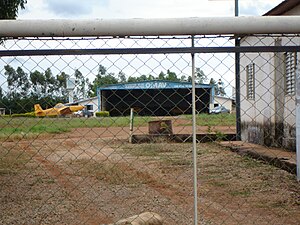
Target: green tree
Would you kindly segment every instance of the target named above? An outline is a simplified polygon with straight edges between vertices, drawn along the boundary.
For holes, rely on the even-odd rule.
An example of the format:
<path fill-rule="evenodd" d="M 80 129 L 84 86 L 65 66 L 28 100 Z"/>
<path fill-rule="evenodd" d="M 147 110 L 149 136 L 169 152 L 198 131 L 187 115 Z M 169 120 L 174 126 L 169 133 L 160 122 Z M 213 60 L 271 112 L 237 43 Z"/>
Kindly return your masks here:
<path fill-rule="evenodd" d="M 57 90 L 57 81 L 53 75 L 51 70 L 49 67 L 45 72 L 44 74 L 45 78 L 45 94 L 47 95 L 51 95 L 55 94 L 55 90 Z"/>
<path fill-rule="evenodd" d="M 118 83 L 118 79 L 116 77 L 114 73 L 110 73 L 106 74 L 106 75 L 102 77 L 100 84 L 101 86 L 103 85 L 116 84 Z"/>
<path fill-rule="evenodd" d="M 25 73 L 21 67 L 18 67 L 16 71 L 12 66 L 7 65 L 5 67 L 4 65 L 5 72 L 5 76 L 7 76 L 7 82 L 9 91 L 9 95 L 14 96 L 18 95 L 21 97 L 28 96 L 30 84 L 28 78 L 28 74 Z"/>
<path fill-rule="evenodd" d="M 18 79 L 17 82 L 18 87 L 20 91 L 20 94 L 23 96 L 27 96 L 29 92 L 30 84 L 28 78 L 28 74 L 24 72 L 22 68 L 20 67 L 18 67 L 16 72 L 17 72 Z"/>
<path fill-rule="evenodd" d="M 32 95 L 40 96 L 44 96 L 45 94 L 45 90 L 46 80 L 44 74 L 38 71 L 39 70 L 34 70 L 36 71 L 30 73 L 30 78 L 32 85 Z"/>
<path fill-rule="evenodd" d="M 85 94 L 87 95 L 84 97 L 92 97 L 93 96 L 92 87 L 91 89 L 92 85 L 87 77 L 85 80 L 86 85 L 86 89 L 87 89 Z"/>
<path fill-rule="evenodd" d="M 66 95 L 66 81 L 69 76 L 63 72 L 55 77 L 52 72 L 50 68 L 48 68 L 44 73 L 37 70 L 34 70 L 36 71 L 30 73 L 30 79 L 32 88 L 31 93 L 32 96 L 37 96 L 37 98 L 41 98 L 49 96 L 58 97 L 65 97 Z"/>
<path fill-rule="evenodd" d="M 182 75 L 180 79 L 181 82 L 183 82 L 187 81 L 187 79 L 185 75 Z"/>
<path fill-rule="evenodd" d="M 97 88 L 101 86 L 110 84 L 114 84 L 118 83 L 118 79 L 116 77 L 114 73 L 108 73 L 106 68 L 104 66 L 100 65 L 99 66 L 98 73 L 96 76 L 96 77 L 90 86 L 89 91 L 91 93 L 91 97 L 96 95 Z"/>
<path fill-rule="evenodd" d="M 155 80 L 155 77 L 153 75 L 149 74 L 147 78 L 147 80 Z"/>
<path fill-rule="evenodd" d="M 3 107 L 7 109 L 7 111 L 11 111 L 13 113 L 19 113 L 31 111 L 33 107 L 30 92 L 30 88 L 31 84 L 29 79 L 28 78 L 28 74 L 24 72 L 22 68 L 18 67 L 16 70 L 12 67 L 8 65 L 7 65 L 3 67 L 5 71 L 4 73 L 6 77 L 7 81 L 7 93 L 9 93 L 5 96 L 1 96 L 1 102 L 0 100 L 1 105 L 0 107 Z"/>
<path fill-rule="evenodd" d="M 25 9 L 25 5 L 27 2 L 27 0 L 0 0 L 0 19 L 14 19 L 16 18 L 18 14 L 18 11 L 21 7 L 21 9 Z"/>
<path fill-rule="evenodd" d="M 118 82 L 121 83 L 125 83 L 126 81 L 126 76 L 124 72 L 120 71 L 118 74 Z"/>
<path fill-rule="evenodd" d="M 15 88 L 17 88 L 16 83 L 17 77 L 15 69 L 8 65 L 6 65 L 5 67 L 4 65 L 5 72 L 6 73 L 4 73 L 7 78 L 7 83 L 9 91 L 9 93 Z"/>
<path fill-rule="evenodd" d="M 148 79 L 149 78 L 145 75 L 141 75 L 140 77 L 136 77 L 130 76 L 128 77 L 127 82 L 136 82 L 147 81 Z"/>
<path fill-rule="evenodd" d="M 0 100 L 4 97 L 2 88 L 1 87 L 0 85 Z"/>
<path fill-rule="evenodd" d="M 137 80 L 137 78 L 132 76 L 129 76 L 127 80 L 127 82 L 136 82 Z"/>
<path fill-rule="evenodd" d="M 177 76 L 175 72 L 171 72 L 170 70 L 167 70 L 166 80 L 173 81 L 179 81 L 180 80 Z"/>
<path fill-rule="evenodd" d="M 86 96 L 86 81 L 82 73 L 77 69 L 76 69 L 74 74 L 75 78 L 75 82 L 74 99 L 77 100 L 87 97 Z"/>
<path fill-rule="evenodd" d="M 99 65 L 98 71 L 98 75 L 102 75 L 102 76 L 106 74 L 107 70 L 103 65 Z"/>
<path fill-rule="evenodd" d="M 27 2 L 27 0 L 0 0 L 0 20 L 9 19 L 14 19 L 17 17 L 19 8 L 24 9 L 25 9 L 25 5 Z M 3 44 L 3 41 L 6 39 L 2 37 L 0 39 L 0 44 Z"/>
<path fill-rule="evenodd" d="M 146 75 L 142 75 L 136 79 L 138 80 L 136 81 L 147 81 L 148 79 Z"/>
<path fill-rule="evenodd" d="M 159 75 L 158 74 L 158 79 L 161 80 L 165 80 L 166 78 L 166 74 L 161 71 Z"/>
<path fill-rule="evenodd" d="M 196 68 L 195 75 L 196 82 L 201 83 L 199 84 L 203 84 L 207 79 L 207 77 L 203 71 L 204 70 L 199 69 L 201 68 Z"/>
<path fill-rule="evenodd" d="M 65 73 L 66 72 L 61 72 L 60 74 L 56 76 L 56 92 L 59 97 L 62 97 L 67 98 L 67 94 L 66 87 L 67 79 L 71 76 Z"/>
<path fill-rule="evenodd" d="M 70 76 L 62 72 L 60 75 L 54 76 L 53 75 L 49 67 L 44 73 L 37 70 L 34 71 L 29 74 L 25 73 L 21 67 L 19 67 L 15 70 L 12 66 L 6 65 L 4 68 L 4 75 L 6 76 L 7 88 L 7 93 L 5 96 L 0 93 L 0 107 L 6 108 L 8 112 L 17 113 L 22 113 L 32 111 L 34 103 L 39 103 L 44 108 L 49 107 L 54 105 L 58 102 L 66 102 L 66 78 Z"/>

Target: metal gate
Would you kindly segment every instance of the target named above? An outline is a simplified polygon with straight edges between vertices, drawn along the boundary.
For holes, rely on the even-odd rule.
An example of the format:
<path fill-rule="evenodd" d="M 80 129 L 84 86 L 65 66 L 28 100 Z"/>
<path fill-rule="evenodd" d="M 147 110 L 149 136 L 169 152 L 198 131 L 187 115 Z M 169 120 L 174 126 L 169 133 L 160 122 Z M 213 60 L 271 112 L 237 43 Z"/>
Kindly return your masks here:
<path fill-rule="evenodd" d="M 0 140 L 0 220 L 2 224 L 108 224 L 135 215 L 141 215 L 128 220 L 155 220 L 158 224 L 197 224 L 299 224 L 300 189 L 297 179 L 297 125 L 297 89 L 300 41 L 297 17 L 279 18 L 222 18 L 146 20 L 72 21 L 0 21 L 0 35 L 6 37 L 0 48 Z M 280 26 L 289 22 L 295 26 Z"/>

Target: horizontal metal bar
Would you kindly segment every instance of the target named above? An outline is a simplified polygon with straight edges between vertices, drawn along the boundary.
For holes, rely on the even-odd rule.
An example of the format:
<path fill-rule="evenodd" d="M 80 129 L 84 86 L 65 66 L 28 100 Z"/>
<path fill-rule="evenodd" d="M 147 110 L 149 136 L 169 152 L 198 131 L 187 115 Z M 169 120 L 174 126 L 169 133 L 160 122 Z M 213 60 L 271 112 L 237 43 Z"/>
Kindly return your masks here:
<path fill-rule="evenodd" d="M 177 54 L 184 53 L 182 54 L 193 53 L 238 53 L 271 52 L 300 52 L 300 46 L 246 46 L 236 47 L 196 47 L 174 48 L 128 48 L 106 49 L 61 49 L 27 50 L 6 50 L 0 51 L 0 57 L 9 56 L 35 56 L 58 55 L 115 55 L 138 54 Z"/>
<path fill-rule="evenodd" d="M 187 35 L 203 35 L 226 34 L 289 34 L 300 33 L 300 16 L 255 16 L 253 17 L 205 17 L 183 18 L 167 18 L 145 19 L 105 19 L 83 20 L 5 20 L 0 20 L 0 37 L 66 37 L 109 36 L 151 36 Z"/>

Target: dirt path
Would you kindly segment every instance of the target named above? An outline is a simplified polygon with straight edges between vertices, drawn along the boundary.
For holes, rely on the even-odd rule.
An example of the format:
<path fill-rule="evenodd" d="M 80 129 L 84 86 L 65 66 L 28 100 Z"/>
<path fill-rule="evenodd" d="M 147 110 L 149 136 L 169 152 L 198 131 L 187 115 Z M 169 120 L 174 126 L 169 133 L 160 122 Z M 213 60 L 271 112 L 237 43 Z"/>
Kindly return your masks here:
<path fill-rule="evenodd" d="M 17 142 L 6 142 L 0 145 L 10 152 L 20 152 L 28 155 L 29 159 L 15 176 L 0 176 L 4 194 L 11 199 L 13 194 L 12 187 L 18 186 L 21 195 L 18 205 L 27 205 L 27 209 L 19 206 L 8 216 L 0 213 L 4 219 L 0 220 L 4 224 L 19 224 L 21 220 L 26 224 L 63 224 L 103 224 L 146 211 L 152 211 L 161 214 L 165 219 L 165 224 L 193 224 L 193 185 L 191 159 L 191 144 L 173 144 L 163 143 L 156 145 L 129 145 L 127 142 L 128 128 L 120 128 L 105 129 L 99 128 L 79 128 L 69 133 L 31 140 L 24 140 Z M 281 208 L 276 208 L 272 211 L 268 211 L 265 207 L 253 207 L 260 203 L 259 199 L 266 199 L 265 193 L 261 193 L 264 189 L 256 193 L 258 199 L 252 198 L 244 189 L 251 186 L 249 182 L 262 172 L 253 173 L 247 168 L 238 168 L 239 172 L 234 172 L 229 161 L 235 159 L 235 153 L 212 150 L 208 147 L 199 149 L 199 201 L 198 205 L 201 224 L 299 224 L 300 219 L 294 211 L 300 207 L 294 206 L 290 208 L 291 217 L 287 214 L 280 215 Z M 278 202 L 284 201 L 281 187 L 276 187 Z M 224 172 L 220 172 L 218 166 L 221 162 L 226 164 L 227 168 Z M 2 204 L 0 211 L 7 213 L 9 208 Z M 139 132 L 146 132 L 146 128 L 140 128 Z M 288 188 L 290 197 L 294 195 Z M 243 190 L 237 192 L 233 188 Z M 300 191 L 295 189 L 295 195 Z M 278 173 L 278 179 L 282 179 Z"/>
<path fill-rule="evenodd" d="M 37 161 L 40 165 L 46 169 L 50 176 L 59 186 L 63 188 L 64 192 L 67 192 L 68 197 L 76 201 L 80 198 L 80 201 L 88 202 L 88 199 L 86 199 L 84 194 L 78 190 L 76 184 L 72 182 L 67 178 L 68 176 L 65 169 L 59 166 L 39 155 L 32 154 L 33 159 Z M 103 212 L 97 206 L 90 202 L 88 208 L 88 214 L 86 210 L 81 211 L 76 219 L 78 224 L 85 223 L 93 225 L 94 224 L 96 225 L 100 223 L 109 223 L 112 219 L 107 217 L 107 215 Z"/>

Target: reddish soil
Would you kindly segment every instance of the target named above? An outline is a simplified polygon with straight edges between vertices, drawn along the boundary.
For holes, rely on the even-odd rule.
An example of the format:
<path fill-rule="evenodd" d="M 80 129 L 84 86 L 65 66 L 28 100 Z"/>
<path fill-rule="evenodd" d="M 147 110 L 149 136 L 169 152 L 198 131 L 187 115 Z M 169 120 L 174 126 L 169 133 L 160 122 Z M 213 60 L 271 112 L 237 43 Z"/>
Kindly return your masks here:
<path fill-rule="evenodd" d="M 152 211 L 161 215 L 164 219 L 166 224 L 193 224 L 193 186 L 192 147 L 190 143 L 182 144 L 163 143 L 134 145 L 128 144 L 129 128 L 79 128 L 69 133 L 12 142 L 2 142 L 0 146 L 0 159 L 13 162 L 7 170 L 0 171 L 0 224 L 103 224 L 146 211 Z M 263 165 L 245 161 L 234 153 L 211 144 L 199 144 L 198 161 L 199 224 L 300 224 L 300 192 L 298 183 L 293 180 L 293 176 L 283 171 Z M 175 133 L 185 133 L 191 128 L 182 128 L 175 125 Z M 227 132 L 235 130 L 229 127 L 218 127 L 218 131 Z M 147 133 L 146 127 L 136 129 L 134 133 Z M 198 127 L 198 132 L 206 131 L 208 127 Z"/>

